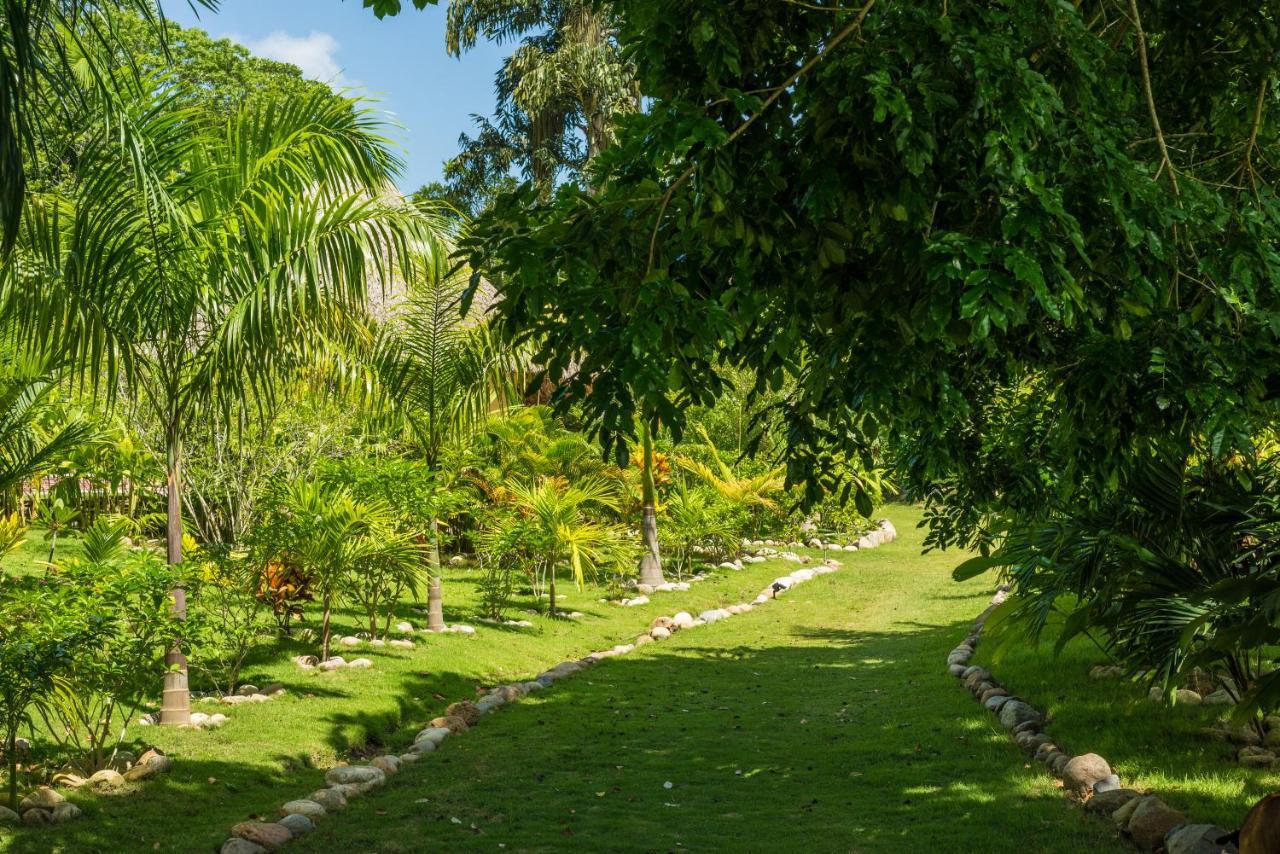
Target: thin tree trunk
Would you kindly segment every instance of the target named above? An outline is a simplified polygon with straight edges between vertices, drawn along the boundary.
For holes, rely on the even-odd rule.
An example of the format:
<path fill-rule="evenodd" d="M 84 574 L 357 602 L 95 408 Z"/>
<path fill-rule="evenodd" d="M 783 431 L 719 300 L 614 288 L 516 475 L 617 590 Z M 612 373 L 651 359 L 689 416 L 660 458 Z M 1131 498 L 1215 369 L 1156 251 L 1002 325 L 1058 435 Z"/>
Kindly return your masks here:
<path fill-rule="evenodd" d="M 182 563 L 182 498 L 181 445 L 178 420 L 172 419 L 166 430 L 167 518 L 167 558 L 170 565 L 176 567 Z M 159 723 L 172 726 L 187 725 L 190 721 L 190 703 L 187 660 L 181 649 L 180 642 L 176 641 L 165 657 L 166 669 Z M 172 615 L 179 620 L 186 620 L 186 600 L 185 591 L 180 584 L 172 590 Z"/>
<path fill-rule="evenodd" d="M 446 626 L 443 616 L 442 597 L 442 574 L 438 520 L 433 516 L 430 523 L 431 533 L 428 556 L 429 564 L 428 613 L 428 631 L 438 632 L 445 630 Z"/>
<path fill-rule="evenodd" d="M 653 474 L 653 443 L 648 424 L 642 424 L 641 433 L 643 456 L 642 479 L 642 540 L 645 550 L 639 562 L 639 577 L 640 583 L 657 587 L 665 582 L 660 555 L 656 514 L 656 493 Z"/>
<path fill-rule="evenodd" d="M 8 776 L 8 792 L 9 808 L 16 812 L 18 808 L 18 799 L 16 727 L 9 732 L 7 744 Z"/>
<path fill-rule="evenodd" d="M 49 553 L 47 563 L 52 564 L 54 560 L 57 536 L 57 531 L 51 532 Z"/>
<path fill-rule="evenodd" d="M 548 573 L 549 575 L 548 581 L 549 595 L 549 616 L 553 617 L 557 616 L 556 603 L 556 586 L 555 565 L 553 561 L 549 567 Z"/>
<path fill-rule="evenodd" d="M 331 613 L 331 594 L 327 592 L 323 595 L 322 604 L 323 611 L 322 618 L 322 650 L 321 661 L 328 661 L 330 649 Z"/>

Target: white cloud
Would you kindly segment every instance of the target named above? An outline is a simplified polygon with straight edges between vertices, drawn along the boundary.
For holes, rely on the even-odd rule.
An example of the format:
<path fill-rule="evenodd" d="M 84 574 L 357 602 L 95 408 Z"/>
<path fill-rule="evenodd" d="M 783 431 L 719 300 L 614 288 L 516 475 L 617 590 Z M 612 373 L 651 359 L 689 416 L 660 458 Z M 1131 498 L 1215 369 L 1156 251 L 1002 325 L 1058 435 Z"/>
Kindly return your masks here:
<path fill-rule="evenodd" d="M 331 34 L 320 31 L 311 31 L 307 36 L 296 36 L 283 31 L 274 31 L 262 39 L 243 42 L 250 51 L 260 56 L 297 66 L 305 76 L 340 88 L 350 86 L 351 82 L 343 74 L 343 70 L 333 55 L 340 49 L 340 44 Z"/>

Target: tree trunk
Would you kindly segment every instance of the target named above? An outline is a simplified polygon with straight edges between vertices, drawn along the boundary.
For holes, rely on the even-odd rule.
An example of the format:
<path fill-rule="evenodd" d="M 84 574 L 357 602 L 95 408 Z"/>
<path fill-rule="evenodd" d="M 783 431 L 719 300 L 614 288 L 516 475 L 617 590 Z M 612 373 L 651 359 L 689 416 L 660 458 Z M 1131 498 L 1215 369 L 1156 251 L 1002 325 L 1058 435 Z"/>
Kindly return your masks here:
<path fill-rule="evenodd" d="M 553 617 L 557 616 L 556 605 L 556 586 L 555 563 L 551 562 L 548 572 L 549 576 L 548 582 L 549 594 L 549 616 Z"/>
<path fill-rule="evenodd" d="M 323 609 L 321 630 L 322 634 L 322 650 L 321 661 L 327 661 L 329 657 L 330 646 L 331 616 L 331 595 L 327 591 L 322 598 L 322 609 Z"/>
<path fill-rule="evenodd" d="M 166 429 L 167 509 L 167 558 L 170 565 L 176 567 L 182 563 L 182 506 L 181 445 L 178 422 L 174 418 Z M 160 716 L 160 724 L 174 726 L 190 724 L 190 703 L 187 661 L 179 643 L 175 641 L 165 658 L 166 667 Z M 186 620 L 186 602 L 185 591 L 180 585 L 172 591 L 173 600 L 172 613 L 177 620 Z"/>
<path fill-rule="evenodd" d="M 18 783 L 17 778 L 16 727 L 9 732 L 7 743 L 8 783 L 8 791 L 9 809 L 16 812 L 18 808 Z"/>
<path fill-rule="evenodd" d="M 660 555 L 656 514 L 656 498 L 653 471 L 653 445 L 651 433 L 647 424 L 642 424 L 641 433 L 643 453 L 642 484 L 642 540 L 645 550 L 639 562 L 639 581 L 643 584 L 657 586 L 665 583 Z"/>
<path fill-rule="evenodd" d="M 443 617 L 442 596 L 442 572 L 439 543 L 439 531 L 438 520 L 433 516 L 430 523 L 431 533 L 428 556 L 429 564 L 428 613 L 428 630 L 434 632 L 445 631 L 446 625 Z"/>

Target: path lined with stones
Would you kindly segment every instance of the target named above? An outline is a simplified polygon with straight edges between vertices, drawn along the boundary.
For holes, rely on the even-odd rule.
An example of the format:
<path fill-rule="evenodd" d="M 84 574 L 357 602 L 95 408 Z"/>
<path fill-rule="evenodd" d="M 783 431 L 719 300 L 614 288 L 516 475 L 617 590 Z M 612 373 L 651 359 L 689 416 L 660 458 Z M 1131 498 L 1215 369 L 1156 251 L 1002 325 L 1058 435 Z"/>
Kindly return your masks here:
<path fill-rule="evenodd" d="M 1169 854 L 1235 854 L 1237 847 L 1228 839 L 1230 831 L 1212 824 L 1198 823 L 1163 801 L 1157 794 L 1122 787 L 1121 780 L 1104 757 L 1092 752 L 1076 756 L 1059 747 L 1048 732 L 1043 714 L 1028 701 L 1012 694 L 989 670 L 969 663 L 981 639 L 986 619 L 1008 598 L 1009 586 L 1001 585 L 964 640 L 946 656 L 948 671 L 961 682 L 980 703 L 995 716 L 1017 744 L 1063 783 L 1064 790 L 1081 801 L 1088 812 L 1111 820 L 1139 850 L 1150 852 L 1159 850 Z"/>
<path fill-rule="evenodd" d="M 306 797 L 286 801 L 279 810 L 282 817 L 276 822 L 250 821 L 236 824 L 220 849 L 221 854 L 257 854 L 278 849 L 315 830 L 315 822 L 346 809 L 349 801 L 381 787 L 405 765 L 413 764 L 439 749 L 449 738 L 460 735 L 478 725 L 484 716 L 503 706 L 550 687 L 606 659 L 627 654 L 648 643 L 665 640 L 677 632 L 710 625 L 753 610 L 814 579 L 843 569 L 843 562 L 830 558 L 813 567 L 803 567 L 774 580 L 751 601 L 704 611 L 696 617 L 684 611 L 654 619 L 649 630 L 632 641 L 590 654 L 579 660 L 565 661 L 543 672 L 531 681 L 497 686 L 477 701 L 457 701 L 416 735 L 412 746 L 404 754 L 375 756 L 367 765 L 338 766 L 325 773 L 325 788 L 315 790 Z M 873 537 L 863 537 L 859 546 L 868 550 L 893 541 L 898 536 L 892 522 L 882 521 Z M 800 555 L 785 555 L 794 562 L 807 562 Z"/>

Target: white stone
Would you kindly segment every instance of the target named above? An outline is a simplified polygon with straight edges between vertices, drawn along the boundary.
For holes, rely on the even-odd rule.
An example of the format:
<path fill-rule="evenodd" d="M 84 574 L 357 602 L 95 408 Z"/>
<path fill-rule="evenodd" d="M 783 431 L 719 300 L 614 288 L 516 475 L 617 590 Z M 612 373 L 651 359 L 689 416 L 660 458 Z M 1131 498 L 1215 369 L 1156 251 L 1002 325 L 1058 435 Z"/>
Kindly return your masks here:
<path fill-rule="evenodd" d="M 341 646 L 348 647 L 355 647 L 360 645 L 361 641 L 360 639 L 354 636 L 345 636 L 340 638 L 338 642 Z"/>
<path fill-rule="evenodd" d="M 419 732 L 415 738 L 415 743 L 425 742 L 430 742 L 437 746 L 442 743 L 450 737 L 452 733 L 448 728 L 442 727 L 429 727 Z"/>
<path fill-rule="evenodd" d="M 382 770 L 387 776 L 391 776 L 397 773 L 399 769 L 399 760 L 396 756 L 382 755 L 373 758 L 370 762 L 370 766 Z"/>
<path fill-rule="evenodd" d="M 402 649 L 413 649 L 414 645 L 412 641 L 405 639 L 394 639 L 389 642 L 390 647 Z"/>
<path fill-rule="evenodd" d="M 349 662 L 348 666 L 354 668 L 367 668 L 372 667 L 373 663 L 369 658 L 358 658 Z"/>
<path fill-rule="evenodd" d="M 324 817 L 327 813 L 325 807 L 314 801 L 305 799 L 286 802 L 280 809 L 281 816 L 294 814 L 301 815 L 314 819 Z"/>
<path fill-rule="evenodd" d="M 672 616 L 671 620 L 674 626 L 681 629 L 691 627 L 694 621 L 693 616 L 687 612 L 681 611 Z"/>
<path fill-rule="evenodd" d="M 789 577 L 793 579 L 797 582 L 805 582 L 810 580 L 815 576 L 815 572 L 813 569 L 805 568 L 803 569 L 799 569 L 791 573 Z"/>
<path fill-rule="evenodd" d="M 672 635 L 669 629 L 662 627 L 656 627 L 651 630 L 649 634 L 654 640 L 663 640 L 668 638 Z"/>
<path fill-rule="evenodd" d="M 402 621 L 397 623 L 395 627 L 397 631 L 404 633 L 411 633 L 415 631 L 414 627 L 410 622 Z"/>
<path fill-rule="evenodd" d="M 624 606 L 631 607 L 645 605 L 649 604 L 650 600 L 648 596 L 642 595 L 631 599 L 625 599 L 621 602 Z"/>
<path fill-rule="evenodd" d="M 340 766 L 329 770 L 324 777 L 328 785 L 360 785 L 371 784 L 380 785 L 385 783 L 385 773 L 381 769 L 371 766 Z"/>

